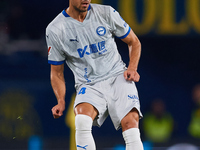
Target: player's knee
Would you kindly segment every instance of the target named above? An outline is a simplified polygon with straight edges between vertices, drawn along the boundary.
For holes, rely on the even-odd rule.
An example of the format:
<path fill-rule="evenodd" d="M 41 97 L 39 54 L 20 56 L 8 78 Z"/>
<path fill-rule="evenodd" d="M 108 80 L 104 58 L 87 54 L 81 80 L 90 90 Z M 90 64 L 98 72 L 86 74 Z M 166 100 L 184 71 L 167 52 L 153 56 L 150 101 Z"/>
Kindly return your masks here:
<path fill-rule="evenodd" d="M 131 128 L 138 128 L 138 122 L 134 119 L 130 120 L 126 120 L 121 123 L 122 129 L 123 131 L 127 130 Z"/>
<path fill-rule="evenodd" d="M 85 130 L 86 131 L 91 130 L 93 121 L 92 118 L 86 115 L 78 114 L 80 115 L 76 115 L 75 120 L 76 131 L 77 130 L 82 131 L 80 130 L 84 131 Z"/>
<path fill-rule="evenodd" d="M 139 115 L 137 110 L 133 109 L 130 113 L 129 111 L 129 115 L 128 113 L 122 120 L 121 123 L 122 129 L 123 131 L 127 130 L 131 128 L 138 128 L 139 120 Z"/>

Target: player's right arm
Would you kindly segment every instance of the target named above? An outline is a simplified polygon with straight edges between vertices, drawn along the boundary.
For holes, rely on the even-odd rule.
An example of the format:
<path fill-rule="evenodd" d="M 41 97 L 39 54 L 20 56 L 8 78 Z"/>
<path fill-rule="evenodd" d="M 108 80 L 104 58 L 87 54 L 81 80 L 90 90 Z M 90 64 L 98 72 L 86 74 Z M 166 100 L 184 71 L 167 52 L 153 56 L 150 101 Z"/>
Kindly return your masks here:
<path fill-rule="evenodd" d="M 52 109 L 52 113 L 54 118 L 58 118 L 62 116 L 65 109 L 65 97 L 66 89 L 64 75 L 64 68 L 65 56 L 63 51 L 62 50 L 62 45 L 60 42 L 60 30 L 59 30 L 52 25 L 51 24 L 47 27 L 46 32 L 46 40 L 48 48 L 48 63 L 51 64 L 51 69 L 50 74 L 51 84 L 54 92 L 57 99 L 57 105 L 55 105 Z"/>
<path fill-rule="evenodd" d="M 57 99 L 57 105 L 55 105 L 52 109 L 52 113 L 54 118 L 56 119 L 63 115 L 63 111 L 65 110 L 65 99 L 66 89 L 64 75 L 64 64 L 60 64 L 62 65 L 51 65 L 51 71 L 50 75 L 51 83 L 53 90 Z"/>

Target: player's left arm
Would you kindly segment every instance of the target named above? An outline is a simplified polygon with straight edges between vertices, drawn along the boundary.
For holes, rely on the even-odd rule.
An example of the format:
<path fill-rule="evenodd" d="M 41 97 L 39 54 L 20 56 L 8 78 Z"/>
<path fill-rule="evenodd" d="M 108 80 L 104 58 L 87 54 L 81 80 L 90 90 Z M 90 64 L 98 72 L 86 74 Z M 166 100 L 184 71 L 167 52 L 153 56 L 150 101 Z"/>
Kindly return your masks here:
<path fill-rule="evenodd" d="M 131 81 L 138 82 L 140 78 L 140 76 L 138 72 L 137 71 L 139 61 L 141 53 L 141 44 L 138 38 L 132 30 L 131 30 L 127 37 L 121 40 L 126 43 L 127 43 L 129 51 L 129 64 L 127 69 L 124 73 L 124 78 L 129 81 Z"/>

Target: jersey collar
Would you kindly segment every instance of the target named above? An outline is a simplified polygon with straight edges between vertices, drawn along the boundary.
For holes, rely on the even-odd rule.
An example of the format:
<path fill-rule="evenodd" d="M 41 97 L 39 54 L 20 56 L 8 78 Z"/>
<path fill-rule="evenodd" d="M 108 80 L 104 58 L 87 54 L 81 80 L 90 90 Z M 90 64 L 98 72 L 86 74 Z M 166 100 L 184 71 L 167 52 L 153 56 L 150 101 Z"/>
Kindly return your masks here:
<path fill-rule="evenodd" d="M 66 13 L 65 9 L 66 10 L 65 8 L 62 12 L 62 14 L 66 17 L 71 17 Z M 88 12 L 91 8 L 91 5 L 89 5 L 88 10 Z"/>

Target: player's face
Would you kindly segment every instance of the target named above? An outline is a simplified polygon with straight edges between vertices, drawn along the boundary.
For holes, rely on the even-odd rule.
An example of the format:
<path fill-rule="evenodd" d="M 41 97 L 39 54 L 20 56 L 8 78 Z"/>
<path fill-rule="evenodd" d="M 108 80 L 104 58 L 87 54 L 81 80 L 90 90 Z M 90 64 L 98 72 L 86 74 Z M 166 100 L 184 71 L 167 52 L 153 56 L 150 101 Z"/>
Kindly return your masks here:
<path fill-rule="evenodd" d="M 91 1 L 92 0 L 71 0 L 71 6 L 77 11 L 82 12 L 86 12 L 88 9 L 89 5 Z"/>

